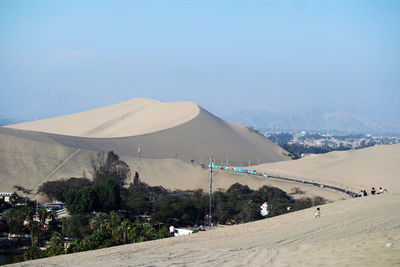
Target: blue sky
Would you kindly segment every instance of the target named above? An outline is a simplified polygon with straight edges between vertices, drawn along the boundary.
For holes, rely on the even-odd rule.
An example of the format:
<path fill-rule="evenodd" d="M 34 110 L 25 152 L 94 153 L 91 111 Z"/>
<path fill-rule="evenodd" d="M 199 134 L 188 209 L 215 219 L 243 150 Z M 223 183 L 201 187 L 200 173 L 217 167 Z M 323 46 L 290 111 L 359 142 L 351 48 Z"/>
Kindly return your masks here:
<path fill-rule="evenodd" d="M 326 107 L 351 110 L 356 113 L 371 110 L 384 116 L 400 117 L 400 1 L 285 1 L 281 0 L 227 1 L 152 0 L 140 1 L 30 1 L 0 0 L 0 115 L 24 119 L 49 117 L 78 112 L 139 97 L 144 97 L 167 101 L 193 101 L 217 115 L 230 113 L 239 109 L 258 110 L 273 110 L 300 109 L 306 107 Z"/>

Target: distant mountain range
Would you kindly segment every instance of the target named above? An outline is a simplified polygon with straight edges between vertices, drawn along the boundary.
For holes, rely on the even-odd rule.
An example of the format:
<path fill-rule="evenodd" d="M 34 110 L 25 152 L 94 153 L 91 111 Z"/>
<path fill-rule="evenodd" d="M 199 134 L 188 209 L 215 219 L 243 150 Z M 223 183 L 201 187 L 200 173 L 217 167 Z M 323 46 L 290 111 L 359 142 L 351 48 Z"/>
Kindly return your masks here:
<path fill-rule="evenodd" d="M 255 128 L 261 130 L 271 129 L 282 130 L 290 130 L 333 131 L 347 133 L 382 134 L 400 134 L 400 120 L 396 121 L 390 120 L 382 120 L 372 115 L 357 115 L 349 111 L 333 110 L 309 109 L 311 110 L 285 111 L 278 112 L 276 111 L 257 111 L 241 110 L 228 115 L 222 116 L 225 120 L 231 121 Z"/>

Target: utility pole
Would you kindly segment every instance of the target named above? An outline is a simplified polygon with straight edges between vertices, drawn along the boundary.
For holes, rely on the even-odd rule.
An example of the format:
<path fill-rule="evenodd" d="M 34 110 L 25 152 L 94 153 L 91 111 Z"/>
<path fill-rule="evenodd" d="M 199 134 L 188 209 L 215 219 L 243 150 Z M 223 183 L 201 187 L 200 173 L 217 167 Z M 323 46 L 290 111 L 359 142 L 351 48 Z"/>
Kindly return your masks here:
<path fill-rule="evenodd" d="M 213 169 L 213 165 L 214 161 L 212 153 L 211 152 L 210 165 L 210 181 L 209 186 L 210 184 L 209 193 L 209 209 L 208 220 L 209 228 L 211 231 L 212 215 L 212 189 Z"/>
<path fill-rule="evenodd" d="M 140 167 L 141 159 L 141 149 L 139 144 L 138 149 L 138 172 L 137 170 L 138 174 L 138 186 L 140 183 L 140 171 L 141 165 Z M 134 182 L 133 180 L 132 185 Z"/>

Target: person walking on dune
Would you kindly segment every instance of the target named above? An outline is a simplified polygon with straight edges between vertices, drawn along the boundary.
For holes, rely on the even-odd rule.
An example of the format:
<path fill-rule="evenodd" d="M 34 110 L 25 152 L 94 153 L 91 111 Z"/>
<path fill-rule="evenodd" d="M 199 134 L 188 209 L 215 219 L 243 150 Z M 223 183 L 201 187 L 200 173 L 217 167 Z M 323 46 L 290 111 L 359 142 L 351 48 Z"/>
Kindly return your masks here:
<path fill-rule="evenodd" d="M 317 208 L 317 209 L 314 215 L 315 215 L 315 218 L 320 218 L 320 208 Z"/>

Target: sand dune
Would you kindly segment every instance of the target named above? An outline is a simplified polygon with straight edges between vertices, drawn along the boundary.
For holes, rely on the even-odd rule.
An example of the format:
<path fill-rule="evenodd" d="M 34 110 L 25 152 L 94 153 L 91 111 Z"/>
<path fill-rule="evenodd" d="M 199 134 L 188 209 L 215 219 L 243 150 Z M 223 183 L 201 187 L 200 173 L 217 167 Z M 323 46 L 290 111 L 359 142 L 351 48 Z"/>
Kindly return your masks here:
<path fill-rule="evenodd" d="M 400 176 L 398 164 L 400 157 L 400 145 L 375 147 L 353 151 L 335 152 L 294 161 L 278 161 L 287 159 L 286 152 L 245 127 L 226 122 L 199 108 L 197 113 L 187 117 L 174 127 L 146 127 L 155 131 L 145 134 L 115 138 L 92 138 L 57 134 L 0 127 L 1 166 L 0 171 L 1 187 L 6 181 L 19 179 L 33 186 L 44 179 L 59 179 L 62 175 L 79 174 L 90 168 L 90 159 L 100 150 L 114 150 L 131 166 L 132 172 L 138 169 L 136 154 L 138 145 L 142 146 L 141 179 L 152 185 L 167 184 L 166 188 L 189 189 L 193 187 L 206 189 L 208 185 L 208 170 L 198 164 L 206 163 L 211 151 L 219 162 L 239 166 L 252 163 L 276 162 L 249 167 L 273 174 L 304 179 L 356 190 L 381 186 L 389 188 L 389 194 L 339 201 L 321 206 L 322 216 L 319 220 L 313 217 L 313 208 L 251 223 L 228 227 L 220 227 L 212 231 L 184 237 L 172 238 L 44 259 L 17 264 L 21 266 L 46 266 L 50 265 L 69 266 L 133 266 L 299 266 L 388 266 L 400 264 Z M 264 184 L 277 184 L 288 192 L 296 186 L 310 194 L 329 196 L 333 200 L 345 199 L 340 193 L 333 193 L 327 189 L 279 181 L 262 177 L 216 171 L 214 187 L 225 187 L 235 182 L 240 182 L 255 188 Z M 84 130 L 85 134 L 89 132 L 112 136 L 106 127 L 96 127 Z M 188 163 L 187 159 L 194 159 L 194 164 Z M 385 248 L 390 241 L 393 245 Z"/>
<path fill-rule="evenodd" d="M 133 100 L 107 107 L 62 117 L 4 127 L 0 127 L 0 148 L 2 152 L 0 166 L 0 190 L 11 190 L 11 186 L 17 184 L 31 189 L 42 181 L 74 176 L 82 176 L 83 172 L 90 171 L 90 160 L 100 151 L 113 151 L 123 157 L 137 157 L 138 148 L 141 147 L 141 159 L 174 159 L 186 162 L 191 160 L 198 164 L 207 165 L 211 152 L 217 163 L 242 166 L 260 163 L 288 160 L 287 152 L 260 135 L 251 131 L 245 127 L 224 121 L 192 103 L 166 103 L 145 99 L 133 99 Z M 168 187 L 169 184 L 186 184 L 190 190 L 199 183 L 192 178 L 200 176 L 197 174 L 191 175 L 188 168 L 176 171 L 162 163 L 164 170 L 154 164 L 150 168 L 161 170 L 158 176 L 154 171 L 149 171 L 156 181 L 161 181 L 161 174 L 164 180 L 160 185 Z M 172 177 L 179 177 L 183 182 L 167 182 Z M 183 175 L 173 176 L 168 173 L 179 173 Z"/>
<path fill-rule="evenodd" d="M 17 266 L 171 266 L 394 266 L 400 264 L 400 194 L 388 194 L 384 195 L 354 199 L 328 204 L 321 207 L 322 214 L 320 219 L 315 219 L 313 215 L 314 209 L 309 209 L 251 223 L 228 227 L 223 227 L 209 232 L 194 234 L 190 236 L 171 238 L 80 253 L 60 256 L 17 264 Z M 386 243 L 392 243 L 392 247 L 385 247 Z"/>
<path fill-rule="evenodd" d="M 75 114 L 19 124 L 9 125 L 8 128 L 44 132 L 64 135 L 85 137 L 104 138 L 120 137 L 141 135 L 174 127 L 193 119 L 199 112 L 199 108 L 196 104 L 188 102 L 166 103 L 149 99 L 139 98 L 135 98 L 131 100 L 113 105 L 92 110 Z"/>
<path fill-rule="evenodd" d="M 44 139 L 32 140 L 0 133 L 0 191 L 9 192 L 14 191 L 13 185 L 20 185 L 35 192 L 42 183 L 70 177 L 83 177 L 92 178 L 91 160 L 97 157 L 97 152 L 67 147 Z M 141 158 L 140 163 L 140 172 L 138 166 L 138 158 L 123 156 L 120 158 L 129 164 L 132 173 L 139 171 L 141 180 L 153 186 L 162 186 L 171 190 L 189 190 L 202 189 L 207 191 L 209 186 L 209 170 L 196 163 L 194 164 L 178 159 L 155 159 Z M 247 184 L 253 190 L 265 185 L 277 187 L 291 193 L 296 187 L 305 193 L 296 195 L 294 197 L 308 197 L 321 196 L 330 201 L 336 201 L 346 197 L 342 194 L 329 190 L 321 191 L 312 186 L 265 179 L 265 177 L 253 176 L 223 171 L 215 171 L 214 184 L 215 189 L 226 189 L 235 183 Z"/>
<path fill-rule="evenodd" d="M 227 162 L 231 165 L 245 165 L 280 161 L 289 159 L 287 152 L 257 133 L 252 132 L 244 126 L 230 123 L 222 120 L 203 109 L 192 103 L 165 103 L 144 99 L 134 99 L 130 101 L 100 109 L 52 119 L 15 125 L 7 127 L 0 127 L 0 133 L 32 140 L 50 142 L 74 148 L 95 151 L 108 151 L 112 150 L 121 155 L 137 157 L 138 147 L 141 147 L 141 157 L 157 159 L 176 158 L 184 160 L 191 158 L 199 162 L 204 162 L 212 153 L 219 162 Z M 118 118 L 117 125 L 109 124 L 111 118 Z M 91 136 L 96 136 L 96 138 L 86 137 L 89 131 Z M 130 114 L 125 118 L 121 119 L 122 114 Z M 124 134 L 107 134 L 116 131 Z M 82 134 L 79 136 L 73 136 L 67 134 Z M 151 132 L 145 134 L 144 128 Z M 109 126 L 105 127 L 99 127 L 100 124 Z M 115 135 L 126 137 L 111 137 Z"/>
<path fill-rule="evenodd" d="M 369 190 L 373 187 L 378 188 L 381 186 L 392 192 L 400 193 L 400 145 L 392 145 L 388 146 L 379 146 L 356 150 L 333 152 L 325 154 L 316 155 L 293 161 L 272 163 L 255 166 L 252 168 L 272 174 L 278 174 L 283 176 L 296 177 L 303 177 L 310 181 L 315 181 L 358 191 L 363 189 Z"/>

